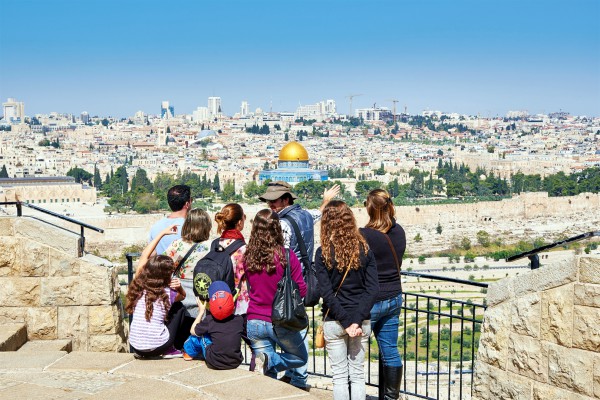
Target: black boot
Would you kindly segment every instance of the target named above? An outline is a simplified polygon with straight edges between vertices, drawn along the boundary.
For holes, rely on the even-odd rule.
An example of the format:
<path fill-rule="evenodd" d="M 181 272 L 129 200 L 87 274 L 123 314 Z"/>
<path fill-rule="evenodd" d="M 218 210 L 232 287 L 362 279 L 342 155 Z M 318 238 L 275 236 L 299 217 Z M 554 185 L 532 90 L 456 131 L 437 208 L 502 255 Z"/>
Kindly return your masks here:
<path fill-rule="evenodd" d="M 384 400 L 395 400 L 399 399 L 399 394 L 402 378 L 403 370 L 402 366 L 398 367 L 385 366 L 383 367 L 384 381 Z"/>

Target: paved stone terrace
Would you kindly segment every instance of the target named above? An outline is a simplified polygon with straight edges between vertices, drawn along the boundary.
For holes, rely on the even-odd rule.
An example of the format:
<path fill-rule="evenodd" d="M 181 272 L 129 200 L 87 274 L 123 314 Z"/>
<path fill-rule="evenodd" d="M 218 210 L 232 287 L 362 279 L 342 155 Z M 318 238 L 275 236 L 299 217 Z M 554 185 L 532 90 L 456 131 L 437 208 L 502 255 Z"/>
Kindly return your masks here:
<path fill-rule="evenodd" d="M 70 399 L 145 399 L 197 399 L 212 400 L 235 399 L 297 399 L 301 400 L 332 399 L 332 392 L 315 388 L 308 393 L 292 386 L 248 371 L 241 368 L 225 371 L 218 371 L 207 368 L 204 362 L 198 361 L 185 362 L 181 359 L 161 360 L 135 360 L 132 354 L 121 353 L 67 352 L 62 351 L 28 352 L 0 352 L 0 399 Z"/>

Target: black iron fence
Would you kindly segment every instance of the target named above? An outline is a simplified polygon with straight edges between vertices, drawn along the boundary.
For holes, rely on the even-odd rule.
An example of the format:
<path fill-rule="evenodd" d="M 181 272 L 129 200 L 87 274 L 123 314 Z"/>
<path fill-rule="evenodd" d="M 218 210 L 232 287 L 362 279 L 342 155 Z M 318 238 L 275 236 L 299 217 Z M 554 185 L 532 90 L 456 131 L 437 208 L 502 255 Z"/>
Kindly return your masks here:
<path fill-rule="evenodd" d="M 16 207 L 18 217 L 23 217 L 23 207 L 25 207 L 62 220 L 78 225 L 80 229 L 79 232 L 70 230 L 44 219 L 39 218 L 33 215 L 27 215 L 27 217 L 38 220 L 44 223 L 79 235 L 78 246 L 78 257 L 83 257 L 85 250 L 85 228 L 101 233 L 105 233 L 103 229 L 93 226 L 69 217 L 63 215 L 26 202 L 14 201 L 16 202 L 0 202 L 0 206 L 15 205 Z"/>
<path fill-rule="evenodd" d="M 471 396 L 473 384 L 472 378 L 485 306 L 485 299 L 481 303 L 472 301 L 469 297 L 484 298 L 488 283 L 472 281 L 414 272 L 402 272 L 404 279 L 419 278 L 422 287 L 426 286 L 429 290 L 422 289 L 418 292 L 404 291 L 400 320 L 398 345 L 404 364 L 404 375 L 401 389 L 402 393 L 418 398 L 435 400 L 440 399 L 465 399 Z M 316 328 L 321 322 L 320 306 L 307 310 L 311 319 L 309 338 L 309 360 L 308 371 L 310 375 L 331 378 L 329 361 L 325 349 L 316 349 L 313 344 Z M 378 387 L 380 371 L 379 352 L 375 338 L 372 334 L 369 339 L 365 367 L 367 385 Z M 133 259 L 139 257 L 140 253 L 127 253 L 129 283 L 134 275 Z M 251 351 L 243 342 L 245 362 L 249 364 Z M 450 293 L 453 297 L 447 297 L 441 293 Z M 444 285 L 443 291 L 437 285 Z"/>

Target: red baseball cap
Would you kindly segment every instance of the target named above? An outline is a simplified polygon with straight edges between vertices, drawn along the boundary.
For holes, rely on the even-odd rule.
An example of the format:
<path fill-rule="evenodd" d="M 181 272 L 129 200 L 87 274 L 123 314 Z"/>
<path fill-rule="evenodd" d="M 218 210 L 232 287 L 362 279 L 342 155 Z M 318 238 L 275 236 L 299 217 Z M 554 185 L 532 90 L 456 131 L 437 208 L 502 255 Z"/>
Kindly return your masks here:
<path fill-rule="evenodd" d="M 218 320 L 222 320 L 233 314 L 235 306 L 229 286 L 224 281 L 215 281 L 208 287 L 209 301 L 209 311 L 214 318 Z"/>

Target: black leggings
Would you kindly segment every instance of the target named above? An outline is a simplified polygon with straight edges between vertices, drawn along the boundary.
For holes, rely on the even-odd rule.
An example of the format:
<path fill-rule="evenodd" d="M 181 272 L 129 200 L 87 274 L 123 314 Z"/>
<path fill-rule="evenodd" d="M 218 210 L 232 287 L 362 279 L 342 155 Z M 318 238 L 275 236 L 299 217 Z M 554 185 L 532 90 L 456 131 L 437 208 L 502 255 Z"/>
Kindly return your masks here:
<path fill-rule="evenodd" d="M 162 355 L 166 350 L 170 349 L 173 345 L 177 336 L 177 332 L 181 329 L 184 318 L 185 308 L 181 302 L 174 302 L 170 308 L 167 319 L 169 321 L 165 324 L 169 332 L 169 338 L 166 343 L 152 350 L 146 351 L 136 349 L 132 347 L 134 352 L 143 357 L 154 357 Z"/>

